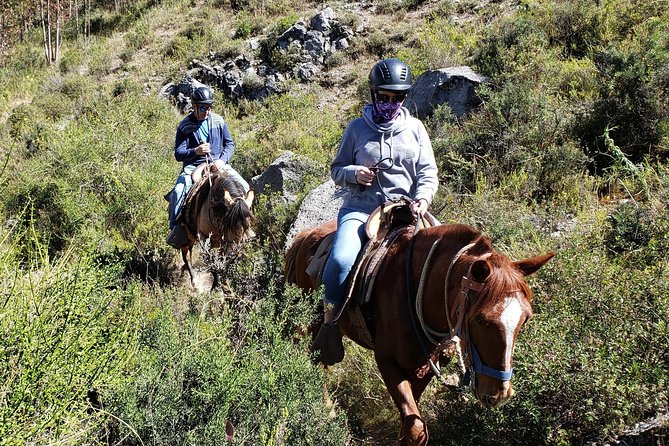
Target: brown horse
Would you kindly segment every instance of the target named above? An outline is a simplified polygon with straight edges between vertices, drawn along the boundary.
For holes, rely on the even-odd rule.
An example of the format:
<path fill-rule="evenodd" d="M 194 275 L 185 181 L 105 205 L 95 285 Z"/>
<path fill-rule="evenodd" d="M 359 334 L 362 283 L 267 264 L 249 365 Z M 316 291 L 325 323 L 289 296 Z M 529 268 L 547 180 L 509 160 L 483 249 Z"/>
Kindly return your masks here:
<path fill-rule="evenodd" d="M 195 183 L 184 205 L 181 220 L 188 228 L 189 244 L 181 249 L 182 257 L 184 263 L 182 269 L 188 269 L 192 284 L 195 276 L 192 264 L 192 248 L 198 240 L 209 240 L 210 247 L 224 249 L 231 244 L 237 244 L 255 236 L 252 226 L 255 220 L 251 208 L 254 197 L 253 190 L 245 194 L 244 187 L 223 169 L 212 163 L 209 171 Z M 217 282 L 217 278 L 214 274 L 214 287 Z"/>
<path fill-rule="evenodd" d="M 554 253 L 514 262 L 504 255 L 495 251 L 489 239 L 470 226 L 456 224 L 438 226 L 418 231 L 412 238 L 412 231 L 405 232 L 390 249 L 379 271 L 365 312 L 368 316 L 368 326 L 373 342 L 371 346 L 353 328 L 350 310 L 344 311 L 338 322 L 341 332 L 364 347 L 373 349 L 377 365 L 388 390 L 400 413 L 401 425 L 398 445 L 426 445 L 428 434 L 416 403 L 433 376 L 441 374 L 436 364 L 451 340 L 457 347 L 449 350 L 457 351 L 464 374 L 479 401 L 486 407 L 496 407 L 514 395 L 511 385 L 512 357 L 516 338 L 523 324 L 532 317 L 531 292 L 523 277 L 536 271 L 552 257 Z M 299 233 L 286 254 L 286 280 L 305 290 L 314 290 L 319 285 L 305 271 L 310 260 L 324 237 L 336 230 L 336 221 Z"/>

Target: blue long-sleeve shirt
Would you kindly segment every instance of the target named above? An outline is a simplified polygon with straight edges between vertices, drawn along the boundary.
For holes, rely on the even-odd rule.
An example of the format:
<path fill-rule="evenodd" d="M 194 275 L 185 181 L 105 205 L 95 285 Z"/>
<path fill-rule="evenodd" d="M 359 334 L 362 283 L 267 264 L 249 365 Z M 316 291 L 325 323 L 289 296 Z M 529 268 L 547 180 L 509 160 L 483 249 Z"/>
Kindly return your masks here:
<path fill-rule="evenodd" d="M 203 121 L 196 120 L 192 113 L 185 117 L 180 123 L 177 128 L 175 140 L 175 157 L 177 161 L 183 162 L 183 166 L 192 165 L 196 166 L 205 161 L 205 155 L 197 155 L 194 150 L 203 142 L 209 142 L 211 151 L 210 155 L 214 160 L 220 159 L 226 163 L 229 163 L 235 149 L 235 145 L 230 132 L 226 123 L 220 115 L 210 112 L 208 118 Z M 202 141 L 197 131 L 203 126 L 208 126 L 208 136 L 207 141 Z"/>

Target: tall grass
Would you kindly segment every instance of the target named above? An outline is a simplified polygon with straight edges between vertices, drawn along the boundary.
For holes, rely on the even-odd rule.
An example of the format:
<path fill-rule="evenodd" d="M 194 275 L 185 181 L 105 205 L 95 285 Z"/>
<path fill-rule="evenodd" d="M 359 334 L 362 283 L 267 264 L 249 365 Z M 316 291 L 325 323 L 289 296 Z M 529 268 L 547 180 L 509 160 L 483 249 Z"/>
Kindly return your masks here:
<path fill-rule="evenodd" d="M 26 229 L 29 233 L 17 237 L 22 229 L 16 226 L 12 231 L 3 230 L 1 259 L 3 296 L 0 305 L 0 427 L 0 445 L 34 444 L 71 444 L 95 443 L 100 427 L 106 418 L 99 410 L 95 396 L 97 391 L 115 381 L 134 353 L 133 346 L 138 317 L 136 302 L 139 290 L 134 287 L 119 287 L 119 270 L 112 265 L 100 265 L 89 255 L 74 257 L 70 250 L 56 260 L 51 258 L 31 226 Z M 31 240 L 31 249 L 25 262 L 17 255 L 16 241 Z"/>

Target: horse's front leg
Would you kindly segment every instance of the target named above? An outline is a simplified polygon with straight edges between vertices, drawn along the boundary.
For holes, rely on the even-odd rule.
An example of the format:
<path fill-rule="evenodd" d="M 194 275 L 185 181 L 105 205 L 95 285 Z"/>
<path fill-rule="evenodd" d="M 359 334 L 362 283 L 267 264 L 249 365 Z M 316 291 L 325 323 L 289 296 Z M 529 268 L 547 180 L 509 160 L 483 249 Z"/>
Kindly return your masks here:
<path fill-rule="evenodd" d="M 192 287 L 195 287 L 195 276 L 194 271 L 192 265 L 192 253 L 193 245 L 189 245 L 181 248 L 182 257 L 183 263 L 182 270 L 187 269 L 189 273 L 190 278 Z"/>
<path fill-rule="evenodd" d="M 211 272 L 212 276 L 212 280 L 211 291 L 212 291 L 216 290 L 219 284 L 219 279 L 217 270 L 214 268 L 213 267 Z"/>
<path fill-rule="evenodd" d="M 381 374 L 388 390 L 400 413 L 401 421 L 401 427 L 398 441 L 398 445 L 403 446 L 423 446 L 428 444 L 428 435 L 427 428 L 420 415 L 409 378 L 407 378 L 396 363 L 391 359 L 382 359 L 377 357 L 376 359 Z M 425 386 L 422 386 L 420 392 L 425 388 Z"/>

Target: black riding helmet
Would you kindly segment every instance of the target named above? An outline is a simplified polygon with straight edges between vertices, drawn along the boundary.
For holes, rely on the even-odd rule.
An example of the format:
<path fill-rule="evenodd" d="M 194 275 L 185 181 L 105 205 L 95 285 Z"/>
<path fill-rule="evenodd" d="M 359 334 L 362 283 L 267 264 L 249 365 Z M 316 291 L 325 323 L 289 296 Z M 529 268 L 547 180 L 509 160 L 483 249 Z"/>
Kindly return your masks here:
<path fill-rule="evenodd" d="M 375 64 L 371 70 L 369 76 L 369 82 L 372 89 L 376 91 L 380 90 L 395 91 L 406 91 L 410 89 L 413 83 L 413 77 L 411 69 L 407 64 L 396 58 L 389 58 L 381 61 Z"/>
<path fill-rule="evenodd" d="M 209 105 L 210 107 L 214 103 L 213 92 L 208 86 L 202 86 L 197 88 L 191 96 L 191 100 L 193 104 Z"/>

